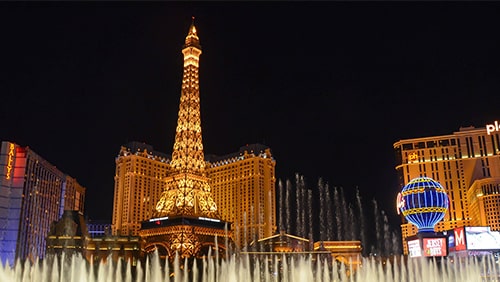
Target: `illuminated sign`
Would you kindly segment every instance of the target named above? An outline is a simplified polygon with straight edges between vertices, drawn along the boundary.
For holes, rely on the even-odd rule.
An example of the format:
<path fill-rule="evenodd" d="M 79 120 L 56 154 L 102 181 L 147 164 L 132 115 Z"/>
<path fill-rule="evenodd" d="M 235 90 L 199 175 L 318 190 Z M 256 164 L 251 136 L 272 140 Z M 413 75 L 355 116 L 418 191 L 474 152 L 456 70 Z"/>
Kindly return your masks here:
<path fill-rule="evenodd" d="M 397 213 L 400 214 L 400 209 L 404 207 L 405 205 L 405 200 L 402 196 L 401 193 L 398 193 L 397 198 L 396 204 L 397 208 Z"/>
<path fill-rule="evenodd" d="M 454 231 L 455 250 L 455 251 L 466 250 L 465 235 L 464 228 L 462 227 L 460 228 L 455 228 Z"/>
<path fill-rule="evenodd" d="M 441 256 L 446 256 L 447 254 L 446 238 L 423 238 L 423 244 L 424 256 L 428 257 Z"/>
<path fill-rule="evenodd" d="M 415 152 L 413 152 L 408 155 L 408 160 L 411 162 L 416 161 L 418 158 L 418 154 Z"/>
<path fill-rule="evenodd" d="M 495 121 L 494 124 L 487 124 L 486 126 L 487 134 L 490 135 L 491 135 L 492 132 L 500 131 L 499 125 L 498 121 Z"/>
<path fill-rule="evenodd" d="M 408 253 L 409 257 L 421 257 L 422 255 L 422 251 L 420 245 L 420 241 L 419 239 L 415 239 L 417 240 L 408 241 Z"/>
<path fill-rule="evenodd" d="M 11 177 L 11 175 L 13 167 L 13 163 L 15 154 L 14 149 L 15 151 L 15 145 L 12 143 L 10 143 L 8 157 L 7 164 L 6 168 L 7 168 L 6 178 L 8 181 Z"/>
<path fill-rule="evenodd" d="M 467 250 L 496 250 L 500 249 L 500 233 L 496 231 L 490 231 L 490 227 L 465 227 L 466 242 Z"/>

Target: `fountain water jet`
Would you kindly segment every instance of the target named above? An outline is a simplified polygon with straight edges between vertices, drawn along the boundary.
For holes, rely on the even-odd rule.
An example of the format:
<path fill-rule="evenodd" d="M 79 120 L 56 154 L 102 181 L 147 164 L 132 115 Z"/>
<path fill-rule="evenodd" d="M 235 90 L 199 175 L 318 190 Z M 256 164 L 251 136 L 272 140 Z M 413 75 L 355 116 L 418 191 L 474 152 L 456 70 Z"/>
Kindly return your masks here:
<path fill-rule="evenodd" d="M 312 240 L 316 242 L 321 241 L 343 240 L 348 241 L 361 241 L 363 255 L 374 254 L 393 255 L 402 254 L 400 237 L 397 230 L 391 230 L 386 212 L 380 209 L 376 201 L 363 202 L 358 187 L 352 191 L 335 186 L 331 191 L 328 183 L 319 177 L 316 187 L 309 188 L 303 176 L 296 174 L 293 182 L 289 180 L 278 182 L 278 198 L 285 202 L 279 204 L 277 225 L 287 233 Z M 352 202 L 348 199 L 352 197 Z"/>
<path fill-rule="evenodd" d="M 434 281 L 438 282 L 457 281 L 498 281 L 500 272 L 494 257 L 490 256 L 483 257 L 449 258 L 438 261 L 433 259 L 411 259 L 407 260 L 401 256 L 395 256 L 391 259 L 385 260 L 377 260 L 373 258 L 362 258 L 362 264 L 355 272 L 344 264 L 318 260 L 312 256 L 287 257 L 283 255 L 270 257 L 252 258 L 247 255 L 238 256 L 234 254 L 228 258 L 219 260 L 210 255 L 206 258 L 193 262 L 193 266 L 188 273 L 188 260 L 181 261 L 178 256 L 174 260 L 172 268 L 166 267 L 162 267 L 157 253 L 153 253 L 144 264 L 139 263 L 133 268 L 130 263 L 120 262 L 115 263 L 111 260 L 96 265 L 98 275 L 96 276 L 86 260 L 78 255 L 66 258 L 63 262 L 60 258 L 47 259 L 42 263 L 36 262 L 32 264 L 28 261 L 23 263 L 17 261 L 14 266 L 4 265 L 0 267 L 0 280 L 7 282 L 48 281 L 112 281 L 143 282 L 165 281 L 169 276 L 176 282 L 199 281 L 208 282 L 231 281 L 261 281 L 265 282 L 278 281 L 298 281 L 302 282 L 317 281 L 327 282 L 329 281 L 354 282 L 371 281 L 375 282 L 418 281 Z"/>

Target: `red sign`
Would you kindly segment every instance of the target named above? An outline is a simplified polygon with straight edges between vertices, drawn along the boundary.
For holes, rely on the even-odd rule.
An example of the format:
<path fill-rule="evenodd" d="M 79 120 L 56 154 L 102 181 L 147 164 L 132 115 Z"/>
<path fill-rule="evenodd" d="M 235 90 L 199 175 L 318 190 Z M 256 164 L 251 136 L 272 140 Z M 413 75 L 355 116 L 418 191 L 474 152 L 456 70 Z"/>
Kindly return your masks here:
<path fill-rule="evenodd" d="M 424 256 L 428 257 L 441 256 L 447 256 L 447 253 L 446 238 L 423 238 L 423 244 Z"/>
<path fill-rule="evenodd" d="M 456 251 L 466 250 L 466 245 L 465 236 L 464 227 L 459 227 L 461 228 L 455 228 L 454 231 L 455 248 L 455 252 Z"/>

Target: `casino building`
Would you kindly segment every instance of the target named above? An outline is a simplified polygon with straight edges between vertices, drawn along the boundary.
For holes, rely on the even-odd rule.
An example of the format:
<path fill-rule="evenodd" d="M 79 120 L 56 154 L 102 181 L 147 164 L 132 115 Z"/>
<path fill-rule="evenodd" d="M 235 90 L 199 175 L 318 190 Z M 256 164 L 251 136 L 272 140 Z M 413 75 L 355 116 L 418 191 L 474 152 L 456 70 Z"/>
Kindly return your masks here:
<path fill-rule="evenodd" d="M 74 210 L 83 215 L 84 209 L 85 188 L 78 183 L 75 179 L 63 173 L 28 147 L 23 147 L 12 142 L 2 141 L 0 151 L 0 260 L 4 263 L 13 263 L 15 259 L 27 259 L 34 260 L 39 257 L 44 258 L 46 247 L 46 237 L 50 230 L 51 223 L 59 219 L 62 215 L 64 210 Z"/>
<path fill-rule="evenodd" d="M 404 186 L 413 179 L 419 177 L 429 177 L 439 182 L 444 188 L 449 197 L 449 208 L 443 220 L 436 225 L 435 231 L 440 232 L 466 226 L 489 226 L 493 232 L 500 229 L 500 138 L 498 130 L 491 130 L 491 125 L 482 128 L 468 127 L 462 127 L 457 131 L 446 135 L 406 139 L 393 143 L 396 156 L 396 167 L 400 187 Z M 408 254 L 406 238 L 417 234 L 417 229 L 412 223 L 404 222 L 401 226 L 404 253 Z"/>

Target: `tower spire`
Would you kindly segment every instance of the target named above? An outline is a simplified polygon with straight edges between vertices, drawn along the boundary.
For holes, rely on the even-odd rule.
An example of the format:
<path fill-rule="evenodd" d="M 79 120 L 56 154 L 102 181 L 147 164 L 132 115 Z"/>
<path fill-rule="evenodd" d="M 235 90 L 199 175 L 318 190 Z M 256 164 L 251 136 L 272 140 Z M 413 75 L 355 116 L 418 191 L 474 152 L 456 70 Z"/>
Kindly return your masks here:
<path fill-rule="evenodd" d="M 199 37 L 197 36 L 197 32 L 196 28 L 194 24 L 195 17 L 193 15 L 192 20 L 192 22 L 190 26 L 188 34 L 185 40 L 185 43 L 184 48 L 192 46 L 197 48 L 201 50 L 201 46 L 199 42 Z"/>
<path fill-rule="evenodd" d="M 205 174 L 205 164 L 202 139 L 200 112 L 199 75 L 199 58 L 202 52 L 193 18 L 193 22 L 190 27 L 182 51 L 184 58 L 184 67 L 178 119 L 171 163 L 172 172 L 166 179 L 166 186 L 156 207 L 156 212 L 161 216 L 178 216 L 182 215 L 201 216 L 211 218 L 219 218 L 216 205 L 211 195 L 208 179 Z"/>

